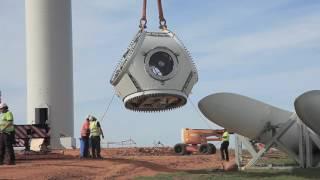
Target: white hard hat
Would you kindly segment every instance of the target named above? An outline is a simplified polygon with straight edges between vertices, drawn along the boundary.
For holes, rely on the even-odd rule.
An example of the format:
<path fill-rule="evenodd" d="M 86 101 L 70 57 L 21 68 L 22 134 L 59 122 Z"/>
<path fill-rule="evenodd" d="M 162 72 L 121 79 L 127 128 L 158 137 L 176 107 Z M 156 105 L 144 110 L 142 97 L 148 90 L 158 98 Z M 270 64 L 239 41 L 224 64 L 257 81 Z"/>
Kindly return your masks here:
<path fill-rule="evenodd" d="M 8 107 L 6 103 L 0 103 L 0 109 L 5 108 L 3 107 Z"/>
<path fill-rule="evenodd" d="M 89 120 L 92 121 L 96 120 L 96 118 L 94 116 L 90 115 Z"/>

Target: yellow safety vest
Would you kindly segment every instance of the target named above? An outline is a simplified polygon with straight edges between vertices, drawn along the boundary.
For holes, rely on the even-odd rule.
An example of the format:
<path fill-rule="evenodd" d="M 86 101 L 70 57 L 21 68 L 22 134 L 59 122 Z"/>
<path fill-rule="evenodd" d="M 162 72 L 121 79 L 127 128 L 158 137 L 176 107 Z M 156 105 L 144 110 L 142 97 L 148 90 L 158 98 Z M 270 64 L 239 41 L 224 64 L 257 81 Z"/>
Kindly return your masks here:
<path fill-rule="evenodd" d="M 226 132 L 224 132 L 222 136 L 222 140 L 223 142 L 228 141 L 229 141 L 229 134 L 226 130 Z"/>
<path fill-rule="evenodd" d="M 6 132 L 13 132 L 14 130 L 13 120 L 13 116 L 12 112 L 8 111 L 6 112 L 1 114 L 0 117 L 0 130 Z M 10 125 L 5 129 L 4 129 L 9 123 L 13 123 Z"/>
<path fill-rule="evenodd" d="M 90 124 L 90 136 L 100 136 L 101 132 L 100 133 L 100 128 L 97 126 L 98 122 L 99 121 L 91 121 Z"/>

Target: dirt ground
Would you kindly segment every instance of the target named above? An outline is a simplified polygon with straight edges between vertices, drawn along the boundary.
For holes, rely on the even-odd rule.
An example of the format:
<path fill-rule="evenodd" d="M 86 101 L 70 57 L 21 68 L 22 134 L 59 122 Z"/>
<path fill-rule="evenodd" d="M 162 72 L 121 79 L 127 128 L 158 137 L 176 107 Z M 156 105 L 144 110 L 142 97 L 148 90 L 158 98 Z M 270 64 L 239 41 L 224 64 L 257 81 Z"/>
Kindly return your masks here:
<path fill-rule="evenodd" d="M 214 155 L 193 155 L 183 156 L 175 155 L 171 148 L 111 148 L 109 149 L 103 149 L 101 154 L 105 158 L 101 160 L 85 159 L 87 160 L 79 159 L 79 150 L 69 150 L 53 152 L 48 155 L 27 155 L 20 153 L 17 154 L 17 160 L 16 165 L 12 166 L 4 165 L 0 166 L 0 179 L 29 179 L 33 180 L 38 179 L 52 179 L 56 180 L 61 179 L 132 179 L 139 176 L 153 176 L 159 173 L 184 172 L 195 172 L 201 170 L 213 170 L 222 169 L 222 163 L 219 152 Z"/>

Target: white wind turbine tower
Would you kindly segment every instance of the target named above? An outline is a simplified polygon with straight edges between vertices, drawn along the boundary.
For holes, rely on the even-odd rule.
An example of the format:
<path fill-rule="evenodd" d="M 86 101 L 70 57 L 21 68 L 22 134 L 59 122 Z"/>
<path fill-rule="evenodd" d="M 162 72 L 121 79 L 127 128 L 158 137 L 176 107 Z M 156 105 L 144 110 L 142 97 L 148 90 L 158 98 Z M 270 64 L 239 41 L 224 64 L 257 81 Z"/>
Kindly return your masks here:
<path fill-rule="evenodd" d="M 60 137 L 70 137 L 73 141 L 74 129 L 73 88 L 73 68 L 72 45 L 72 27 L 71 0 L 25 0 L 26 18 L 26 30 L 27 64 L 27 115 L 29 124 L 48 123 L 51 129 L 51 148 L 61 148 Z"/>

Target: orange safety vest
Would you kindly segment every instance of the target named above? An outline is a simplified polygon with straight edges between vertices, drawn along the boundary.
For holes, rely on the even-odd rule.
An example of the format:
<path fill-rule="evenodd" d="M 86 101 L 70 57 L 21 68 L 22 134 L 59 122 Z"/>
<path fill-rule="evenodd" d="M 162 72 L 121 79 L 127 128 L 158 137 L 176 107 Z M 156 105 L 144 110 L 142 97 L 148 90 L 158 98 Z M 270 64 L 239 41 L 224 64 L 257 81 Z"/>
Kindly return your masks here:
<path fill-rule="evenodd" d="M 86 119 L 82 126 L 81 131 L 81 136 L 89 136 L 90 134 L 90 124 Z"/>

